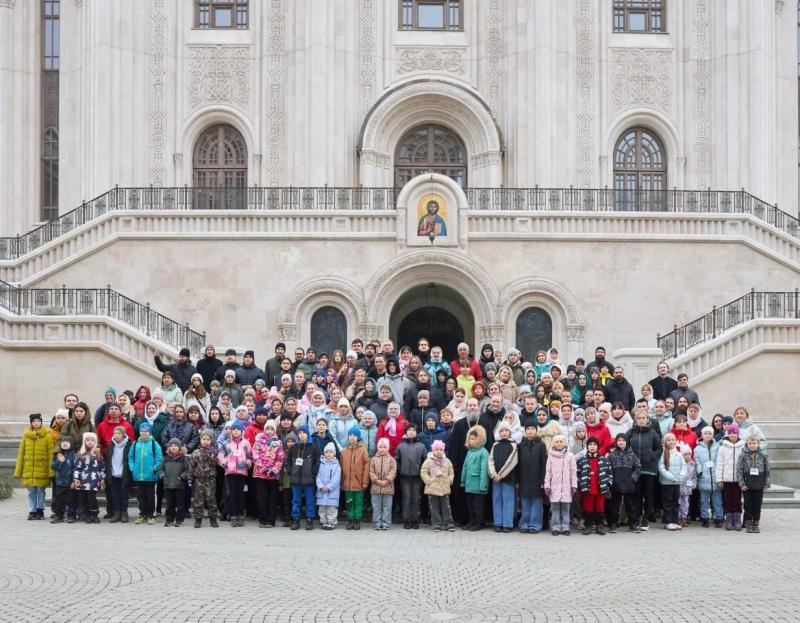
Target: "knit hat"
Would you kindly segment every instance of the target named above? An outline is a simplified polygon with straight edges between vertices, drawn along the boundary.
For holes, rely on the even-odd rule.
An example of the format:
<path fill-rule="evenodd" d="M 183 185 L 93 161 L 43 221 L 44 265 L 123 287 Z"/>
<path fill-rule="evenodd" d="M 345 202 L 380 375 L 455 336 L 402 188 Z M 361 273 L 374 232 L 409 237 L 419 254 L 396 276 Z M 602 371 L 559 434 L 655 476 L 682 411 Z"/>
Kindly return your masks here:
<path fill-rule="evenodd" d="M 261 415 L 269 416 L 269 410 L 264 407 L 260 407 L 254 410 L 254 417 Z"/>
<path fill-rule="evenodd" d="M 337 407 L 340 407 L 345 406 L 349 408 L 350 404 L 347 398 L 343 397 L 341 398 L 340 398 L 337 404 Z"/>
<path fill-rule="evenodd" d="M 373 423 L 376 419 L 375 413 L 368 409 L 362 413 L 361 417 L 362 421 L 368 416 L 372 417 Z"/>
<path fill-rule="evenodd" d="M 191 381 L 194 381 L 195 379 L 196 378 L 202 382 L 204 382 L 204 380 L 201 374 L 199 373 L 194 373 L 191 377 Z"/>
<path fill-rule="evenodd" d="M 587 446 L 592 443 L 596 444 L 599 448 L 599 439 L 595 436 L 594 435 L 589 437 L 586 441 Z"/>
<path fill-rule="evenodd" d="M 213 441 L 213 434 L 211 430 L 207 429 L 202 429 L 199 436 L 201 440 L 203 437 L 207 437 Z"/>
<path fill-rule="evenodd" d="M 62 442 L 67 442 L 72 446 L 73 439 L 69 436 L 63 435 L 59 437 L 58 443 L 59 447 Z"/>
<path fill-rule="evenodd" d="M 598 413 L 600 411 L 604 411 L 610 413 L 612 409 L 612 408 L 611 404 L 607 402 L 603 402 L 598 409 Z"/>
<path fill-rule="evenodd" d="M 362 438 L 362 434 L 359 428 L 355 427 L 351 427 L 348 431 L 348 436 L 350 435 L 354 435 L 360 442 Z"/>
<path fill-rule="evenodd" d="M 273 430 L 277 430 L 277 425 L 275 420 L 273 419 L 269 419 L 264 425 L 264 431 L 268 428 L 272 428 Z"/>
<path fill-rule="evenodd" d="M 586 432 L 587 428 L 584 422 L 577 422 L 574 426 L 573 431 L 574 429 L 575 432 L 582 431 Z"/>
<path fill-rule="evenodd" d="M 254 351 L 252 350 L 246 350 L 243 356 L 245 357 L 249 356 L 255 359 Z"/>
<path fill-rule="evenodd" d="M 246 428 L 245 425 L 242 421 L 237 419 L 232 424 L 232 428 L 240 430 L 240 431 L 244 432 Z"/>
<path fill-rule="evenodd" d="M 561 373 L 562 369 L 559 364 L 552 364 L 550 369 L 552 370 L 557 368 Z"/>
<path fill-rule="evenodd" d="M 567 373 L 572 372 L 577 372 L 576 366 L 573 364 L 571 364 L 567 366 Z"/>
<path fill-rule="evenodd" d="M 175 445 L 181 448 L 183 445 L 180 439 L 174 437 L 169 440 L 169 441 L 167 445 L 170 446 Z"/>
<path fill-rule="evenodd" d="M 731 423 L 728 427 L 727 429 L 727 433 L 730 434 L 737 434 L 737 436 L 740 432 L 739 426 L 735 423 Z"/>
<path fill-rule="evenodd" d="M 497 364 L 493 362 L 489 362 L 485 364 L 485 371 L 487 372 L 490 370 L 497 371 Z"/>
<path fill-rule="evenodd" d="M 330 442 L 325 445 L 324 449 L 324 453 L 330 452 L 334 452 L 334 454 L 336 450 L 335 445 L 331 442 Z"/>
<path fill-rule="evenodd" d="M 299 442 L 298 441 L 297 435 L 293 432 L 289 432 L 284 439 L 284 447 L 290 439 L 295 443 Z"/>
<path fill-rule="evenodd" d="M 433 451 L 444 450 L 445 448 L 445 443 L 441 440 L 434 440 L 431 446 L 432 450 Z"/>
<path fill-rule="evenodd" d="M 63 416 L 65 417 L 69 417 L 69 410 L 67 409 L 62 407 L 62 408 L 57 409 L 55 413 L 55 417 Z"/>
<path fill-rule="evenodd" d="M 261 378 L 257 378 L 254 383 L 254 386 L 257 387 L 262 387 L 266 386 L 266 382 L 262 379 Z"/>
<path fill-rule="evenodd" d="M 224 377 L 226 377 L 231 376 L 235 378 L 236 374 L 234 370 L 230 369 L 229 369 L 225 371 Z"/>
<path fill-rule="evenodd" d="M 706 426 L 701 429 L 701 434 L 705 433 L 707 431 L 712 433 L 713 434 L 715 432 L 713 427 L 711 426 Z"/>
<path fill-rule="evenodd" d="M 551 407 L 555 405 L 561 408 L 562 404 L 560 400 L 551 400 L 549 404 L 550 408 Z"/>
<path fill-rule="evenodd" d="M 626 439 L 627 442 L 626 434 L 621 432 L 615 436 L 615 444 L 616 446 L 616 442 L 621 438 Z"/>
<path fill-rule="evenodd" d="M 29 419 L 31 424 L 36 420 L 42 422 L 43 419 L 41 413 L 32 413 L 29 415 Z"/>
<path fill-rule="evenodd" d="M 691 455 L 693 453 L 692 448 L 688 444 L 684 444 L 682 448 L 681 449 L 681 454 L 684 455 L 689 454 Z"/>
<path fill-rule="evenodd" d="M 351 350 L 348 350 L 346 354 L 346 358 L 350 357 L 357 358 L 357 354 L 355 351 Z"/>
<path fill-rule="evenodd" d="M 113 430 L 113 433 L 115 433 L 119 432 L 123 434 L 124 437 L 126 435 L 126 431 L 124 427 L 120 426 L 115 426 Z"/>
<path fill-rule="evenodd" d="M 427 390 L 420 390 L 417 395 L 419 401 L 420 398 L 430 399 L 430 392 Z"/>
<path fill-rule="evenodd" d="M 82 441 L 85 446 L 85 444 L 86 440 L 90 438 L 94 440 L 96 445 L 97 441 L 97 437 L 96 433 L 92 432 L 84 432 L 82 436 Z"/>
<path fill-rule="evenodd" d="M 185 347 L 183 348 L 181 348 L 179 352 L 179 356 L 183 356 L 190 357 L 191 354 L 189 349 Z"/>
<path fill-rule="evenodd" d="M 115 389 L 115 388 L 108 386 L 110 387 L 107 387 L 104 393 L 105 394 L 113 394 L 116 398 L 117 393 Z M 172 374 L 171 371 L 170 374 Z"/>
<path fill-rule="evenodd" d="M 515 348 L 510 348 L 508 351 L 508 355 L 512 355 L 512 354 L 516 355 L 520 355 L 521 354 L 519 350 Z"/>
<path fill-rule="evenodd" d="M 297 433 L 303 433 L 307 434 L 309 433 L 309 429 L 307 425 L 302 425 L 297 428 Z"/>
<path fill-rule="evenodd" d="M 291 375 L 287 373 L 283 373 L 281 377 L 281 382 L 285 381 L 283 380 L 287 380 L 291 381 L 292 379 Z"/>
<path fill-rule="evenodd" d="M 530 385 L 524 384 L 525 385 L 521 385 L 518 389 L 518 395 L 520 395 L 524 393 L 531 394 L 532 392 Z"/>
<path fill-rule="evenodd" d="M 228 348 L 225 352 L 225 356 L 236 356 L 236 350 L 232 348 Z"/>
<path fill-rule="evenodd" d="M 498 426 L 498 433 L 503 430 L 508 430 L 510 433 L 512 429 L 510 424 L 506 421 L 502 420 Z"/>
<path fill-rule="evenodd" d="M 416 432 L 418 429 L 418 427 L 414 422 L 410 423 L 406 426 L 406 432 L 407 432 L 412 429 Z"/>
<path fill-rule="evenodd" d="M 722 419 L 723 424 L 726 423 L 730 424 L 733 423 L 733 418 L 730 416 L 724 416 Z"/>
<path fill-rule="evenodd" d="M 580 422 L 584 419 L 585 415 L 584 409 L 580 407 L 576 407 L 573 411 L 573 419 L 578 422 Z"/>
<path fill-rule="evenodd" d="M 152 429 L 153 429 L 152 425 L 148 422 L 144 421 L 140 424 L 139 428 L 140 434 L 142 430 L 146 430 L 147 432 L 152 434 Z"/>

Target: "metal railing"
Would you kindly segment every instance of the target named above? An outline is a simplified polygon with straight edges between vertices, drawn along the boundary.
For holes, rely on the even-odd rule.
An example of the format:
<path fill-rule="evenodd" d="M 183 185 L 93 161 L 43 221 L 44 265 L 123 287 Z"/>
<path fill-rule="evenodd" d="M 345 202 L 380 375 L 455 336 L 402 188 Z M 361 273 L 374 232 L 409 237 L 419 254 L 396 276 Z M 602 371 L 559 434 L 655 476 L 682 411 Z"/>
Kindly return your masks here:
<path fill-rule="evenodd" d="M 189 348 L 194 358 L 202 355 L 205 343 L 205 332 L 199 333 L 190 329 L 189 325 L 177 322 L 152 309 L 148 303 L 144 305 L 108 287 L 99 289 L 73 288 L 22 288 L 0 281 L 0 306 L 17 315 L 64 315 L 69 316 L 90 315 L 110 317 L 128 325 L 156 340 L 179 349 L 185 347 Z"/>
<path fill-rule="evenodd" d="M 224 210 L 285 211 L 394 210 L 399 189 L 356 187 L 280 187 L 204 188 L 186 187 L 117 187 L 46 223 L 25 234 L 0 238 L 0 260 L 14 259 L 32 251 L 110 211 L 121 210 Z M 744 191 L 685 190 L 647 191 L 623 191 L 611 189 L 555 188 L 501 188 L 465 188 L 470 209 L 480 211 L 551 211 L 692 213 L 749 214 L 796 238 L 800 237 L 800 220 Z"/>
<path fill-rule="evenodd" d="M 712 340 L 734 326 L 756 319 L 780 318 L 795 319 L 800 318 L 800 309 L 798 305 L 800 298 L 799 290 L 780 292 L 769 292 L 752 290 L 745 295 L 720 307 L 714 306 L 711 312 L 682 326 L 675 325 L 673 330 L 666 334 L 657 336 L 657 344 L 666 359 L 676 357 L 694 346 Z"/>

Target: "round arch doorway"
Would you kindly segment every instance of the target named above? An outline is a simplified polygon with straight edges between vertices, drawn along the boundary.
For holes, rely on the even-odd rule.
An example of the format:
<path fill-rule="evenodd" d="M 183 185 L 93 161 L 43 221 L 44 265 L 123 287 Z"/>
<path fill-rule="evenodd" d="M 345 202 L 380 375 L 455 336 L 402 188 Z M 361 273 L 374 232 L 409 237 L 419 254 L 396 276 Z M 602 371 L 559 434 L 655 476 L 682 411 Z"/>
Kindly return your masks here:
<path fill-rule="evenodd" d="M 390 335 L 394 337 L 396 348 L 407 345 L 416 350 L 417 340 L 421 337 L 426 337 L 432 346 L 442 346 L 445 361 L 455 358 L 457 345 L 462 342 L 470 343 L 474 336 L 475 330 L 474 318 L 471 307 L 460 293 L 450 287 L 434 283 L 429 283 L 412 288 L 402 295 L 395 304 L 390 320 Z"/>

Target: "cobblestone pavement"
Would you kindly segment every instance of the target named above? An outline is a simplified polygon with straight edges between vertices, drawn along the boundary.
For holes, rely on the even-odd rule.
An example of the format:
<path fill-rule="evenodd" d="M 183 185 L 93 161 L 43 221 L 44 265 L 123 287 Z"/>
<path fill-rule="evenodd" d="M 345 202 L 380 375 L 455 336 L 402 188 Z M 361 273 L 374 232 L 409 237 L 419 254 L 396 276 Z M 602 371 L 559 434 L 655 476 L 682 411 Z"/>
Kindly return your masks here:
<path fill-rule="evenodd" d="M 678 534 L 652 528 L 648 533 L 559 537 L 547 534 L 433 533 L 429 529 L 347 532 L 342 525 L 334 532 L 246 528 L 164 528 L 160 522 L 157 526 L 61 524 L 27 521 L 24 491 L 18 491 L 13 499 L 0 503 L 0 621 L 179 621 L 360 622 L 475 621 L 521 622 L 531 621 L 732 622 L 799 621 L 800 540 L 796 531 L 800 510 L 765 510 L 760 536 L 693 527 Z"/>

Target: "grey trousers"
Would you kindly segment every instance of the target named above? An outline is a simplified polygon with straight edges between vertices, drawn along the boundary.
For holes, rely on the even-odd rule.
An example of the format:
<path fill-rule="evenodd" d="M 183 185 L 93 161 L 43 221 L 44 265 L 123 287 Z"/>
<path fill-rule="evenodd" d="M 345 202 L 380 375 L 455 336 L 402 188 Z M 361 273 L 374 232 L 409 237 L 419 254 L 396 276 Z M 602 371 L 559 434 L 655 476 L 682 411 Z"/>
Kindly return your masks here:
<path fill-rule="evenodd" d="M 380 527 L 383 526 L 389 526 L 392 522 L 392 515 L 393 495 L 389 494 L 375 494 L 371 496 L 372 501 L 373 517 L 372 515 L 373 524 Z"/>
<path fill-rule="evenodd" d="M 330 505 L 322 505 L 318 507 L 320 522 L 324 525 L 336 525 L 338 522 L 338 507 Z"/>
<path fill-rule="evenodd" d="M 432 527 L 449 528 L 454 526 L 450 503 L 449 496 L 439 496 L 429 495 L 428 498 L 431 515 L 431 523 Z"/>

